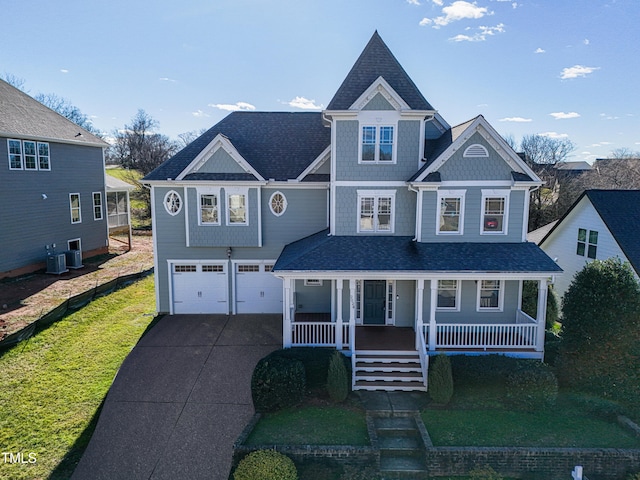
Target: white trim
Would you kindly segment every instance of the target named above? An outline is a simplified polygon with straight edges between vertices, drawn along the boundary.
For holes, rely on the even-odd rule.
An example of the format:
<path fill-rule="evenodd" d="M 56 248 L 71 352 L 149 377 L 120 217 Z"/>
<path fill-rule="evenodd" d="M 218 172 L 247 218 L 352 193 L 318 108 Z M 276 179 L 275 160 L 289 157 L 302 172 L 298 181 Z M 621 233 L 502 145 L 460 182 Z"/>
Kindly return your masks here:
<path fill-rule="evenodd" d="M 176 178 L 176 180 L 183 180 L 185 176 L 202 166 L 221 148 L 246 172 L 251 174 L 261 181 L 266 181 L 237 150 L 228 138 L 222 134 L 218 134 L 182 171 Z"/>
<path fill-rule="evenodd" d="M 81 201 L 81 198 L 80 193 L 69 193 L 69 198 L 70 216 L 71 224 L 78 224 L 82 223 Z M 78 220 L 76 221 L 73 220 L 73 212 L 74 208 L 72 202 L 72 196 L 75 196 L 73 195 L 77 195 L 78 201 L 78 208 L 77 206 L 78 214 Z"/>
<path fill-rule="evenodd" d="M 9 170 L 13 170 L 15 171 L 20 170 L 24 170 L 24 157 L 22 140 L 13 138 L 7 138 L 7 146 L 8 160 Z M 11 141 L 18 142 L 20 146 L 20 167 L 16 168 L 11 166 L 11 160 L 10 143 Z M 17 154 L 12 154 L 15 155 Z"/>
<path fill-rule="evenodd" d="M 531 192 L 528 188 L 524 193 L 524 206 L 522 220 L 522 233 L 521 242 L 527 242 L 528 225 L 529 213 Z"/>
<path fill-rule="evenodd" d="M 174 216 L 178 215 L 181 211 L 183 207 L 184 201 L 180 195 L 177 191 L 172 189 L 167 192 L 164 197 L 163 203 L 165 210 L 169 215 Z M 178 203 L 178 207 L 176 211 L 172 212 L 169 208 L 167 201 L 170 195 L 177 195 Z M 184 195 L 184 190 L 183 193 Z"/>
<path fill-rule="evenodd" d="M 443 181 L 438 184 L 444 187 L 468 187 L 472 186 L 491 187 L 513 187 L 514 185 L 513 181 L 505 180 L 492 181 L 484 180 L 477 180 L 475 181 Z"/>
<path fill-rule="evenodd" d="M 37 160 L 38 170 L 41 171 L 51 171 L 51 153 L 50 149 L 49 142 L 45 142 L 37 141 L 37 146 L 36 144 L 37 152 Z M 40 154 L 40 145 L 46 145 L 47 147 L 47 168 L 42 168 L 40 162 L 41 155 Z M 103 160 L 104 158 L 104 148 L 103 150 Z"/>
<path fill-rule="evenodd" d="M 477 283 L 476 312 L 502 312 L 504 309 L 504 293 L 506 285 L 504 279 L 498 279 L 480 278 Z M 498 307 L 481 307 L 481 298 L 482 282 L 484 281 L 496 281 L 500 282 L 499 284 L 498 301 Z"/>
<path fill-rule="evenodd" d="M 358 139 L 359 143 L 358 160 L 358 164 L 363 165 L 393 165 L 397 164 L 397 132 L 398 130 L 397 121 L 388 121 L 383 117 L 379 117 L 375 119 L 375 124 L 369 120 L 361 120 L 359 123 L 359 135 Z M 363 147 L 363 134 L 364 128 L 375 128 L 374 149 L 374 160 L 369 161 L 365 161 L 362 159 Z M 380 133 L 382 128 L 392 128 L 392 147 L 391 160 L 380 160 L 380 139 L 381 135 Z"/>
<path fill-rule="evenodd" d="M 154 272 L 156 272 L 154 280 L 155 297 L 156 307 L 156 313 L 160 313 L 160 292 L 159 257 L 157 231 L 154 227 L 152 230 L 153 254 Z M 152 185 L 150 194 L 151 198 L 151 211 L 152 225 L 157 225 L 155 205 L 155 186 Z M 169 279 L 168 285 L 171 290 L 171 279 Z M 171 296 L 169 296 L 169 301 L 171 304 Z M 127 190 L 127 200 L 129 199 Z M 173 308 L 170 304 L 170 310 Z M 131 224 L 129 220 L 129 225 Z"/>
<path fill-rule="evenodd" d="M 461 295 L 462 285 L 461 286 L 462 281 L 457 279 L 440 278 L 431 281 L 435 282 L 436 288 L 436 312 L 460 312 Z M 440 289 L 439 284 L 440 281 L 456 281 L 455 307 L 438 307 L 437 304 L 438 293 Z"/>
<path fill-rule="evenodd" d="M 378 234 L 393 234 L 395 231 L 395 219 L 396 197 L 396 190 L 357 190 L 357 222 L 356 229 L 357 233 Z M 361 216 L 362 198 L 374 198 L 373 213 L 374 224 L 372 230 L 361 230 Z M 378 210 L 379 201 L 381 198 L 390 199 L 390 230 L 379 230 L 377 226 Z"/>
<path fill-rule="evenodd" d="M 262 247 L 263 243 L 262 234 L 263 236 L 262 227 L 262 191 L 260 187 L 256 188 L 257 202 L 257 223 L 258 243 L 258 247 Z M 248 208 L 247 211 L 247 225 L 249 220 L 248 213 Z M 249 197 L 247 193 L 247 202 L 249 201 Z"/>
<path fill-rule="evenodd" d="M 185 201 L 184 227 L 185 229 L 186 246 L 190 248 L 190 231 L 189 210 L 189 206 L 187 201 Z M 188 186 L 184 186 L 182 189 L 185 199 L 189 198 L 188 197 Z M 197 193 L 196 196 L 197 199 Z"/>
<path fill-rule="evenodd" d="M 330 234 L 334 235 L 336 231 L 336 182 L 331 180 L 330 187 L 330 194 L 329 205 L 330 209 L 329 220 L 329 226 Z M 330 178 L 334 181 L 336 178 L 337 167 L 336 160 L 336 154 L 335 149 L 337 132 L 337 125 L 332 118 L 330 121 L 331 129 L 331 146 L 330 169 Z M 327 118 L 324 114 L 322 118 Z"/>
<path fill-rule="evenodd" d="M 222 213 L 221 204 L 220 187 L 202 187 L 198 186 L 200 187 L 196 187 L 196 200 L 198 212 L 198 226 L 208 227 L 211 226 L 221 226 L 221 221 Z M 211 196 L 215 196 L 216 200 L 216 205 L 218 216 L 217 222 L 202 222 L 202 212 L 201 197 L 204 195 Z"/>
<path fill-rule="evenodd" d="M 304 169 L 302 173 L 296 177 L 296 181 L 301 181 L 308 175 L 314 173 L 328 160 L 331 161 L 331 151 L 332 147 L 333 146 L 329 145 L 308 167 Z"/>
<path fill-rule="evenodd" d="M 22 157 L 24 165 L 24 171 L 39 171 L 38 164 L 38 159 L 37 142 L 33 140 L 22 140 Z M 26 143 L 33 144 L 33 148 L 34 154 L 32 155 L 27 155 L 26 150 Z M 27 156 L 32 157 L 33 159 L 33 168 L 29 168 L 27 165 Z"/>
<path fill-rule="evenodd" d="M 167 259 L 168 287 L 169 313 L 171 315 L 175 315 L 174 308 L 173 283 L 173 269 L 176 264 L 184 264 L 200 266 L 205 265 L 221 265 L 224 273 L 226 277 L 225 288 L 225 296 L 227 304 L 227 314 L 229 310 L 228 308 L 229 296 L 228 278 L 229 276 L 228 261 L 226 260 L 215 259 L 209 260 L 202 259 L 198 260 L 192 259 Z M 157 299 L 156 301 L 159 302 L 159 290 L 157 287 L 156 295 Z M 196 271 L 196 273 L 202 273 L 200 268 L 200 271 Z"/>
<path fill-rule="evenodd" d="M 92 196 L 93 212 L 94 221 L 99 221 L 104 219 L 104 207 L 103 196 L 101 191 L 95 191 L 97 192 L 92 192 Z M 96 207 L 95 196 L 96 194 L 100 196 L 100 217 L 96 219 Z"/>
<path fill-rule="evenodd" d="M 489 158 L 489 153 L 487 149 L 483 144 L 476 143 L 469 146 L 464 150 L 463 154 L 463 158 Z"/>
<path fill-rule="evenodd" d="M 355 101 L 349 108 L 349 110 L 361 110 L 379 93 L 385 98 L 396 111 L 401 110 L 410 110 L 410 107 L 402 98 L 386 81 L 382 76 L 379 76 Z"/>
<path fill-rule="evenodd" d="M 385 303 L 385 325 L 395 326 L 396 317 L 397 303 L 395 298 L 398 294 L 396 289 L 397 285 L 395 280 L 386 280 Z M 391 304 L 391 318 L 389 315 L 389 307 Z"/>
<path fill-rule="evenodd" d="M 269 208 L 271 212 L 274 216 L 279 217 L 283 215 L 285 213 L 288 206 L 288 202 L 285 195 L 281 192 L 282 191 L 277 190 L 270 195 L 269 200 Z M 282 203 L 283 203 L 281 212 L 276 212 L 273 207 L 272 203 L 274 198 L 276 195 L 280 195 L 282 198 Z"/>
<path fill-rule="evenodd" d="M 77 238 L 75 238 L 67 240 L 67 250 L 77 250 L 71 248 L 71 242 L 78 242 L 79 249 L 76 249 L 82 252 L 82 242 L 80 237 Z"/>
<path fill-rule="evenodd" d="M 407 182 L 403 181 L 335 181 L 331 184 L 340 187 L 407 187 Z"/>
<path fill-rule="evenodd" d="M 437 195 L 435 235 L 464 235 L 465 206 L 465 202 L 466 190 L 438 190 Z M 460 199 L 460 206 L 459 231 L 440 231 L 442 200 L 444 198 L 456 198 Z"/>
<path fill-rule="evenodd" d="M 323 286 L 323 281 L 325 280 L 321 279 L 310 278 L 308 279 L 304 279 L 304 286 L 308 286 L 312 287 Z"/>
<path fill-rule="evenodd" d="M 480 229 L 480 235 L 500 235 L 504 236 L 508 235 L 508 229 L 510 194 L 511 190 L 497 189 L 482 189 L 481 204 Z M 484 219 L 486 208 L 486 200 L 489 198 L 500 198 L 504 199 L 503 226 L 502 231 L 485 231 Z"/>
<path fill-rule="evenodd" d="M 365 280 L 374 280 L 384 278 L 396 280 L 415 280 L 419 278 L 426 280 L 435 280 L 444 278 L 452 280 L 476 280 L 480 279 L 487 280 L 531 280 L 550 279 L 560 275 L 560 272 L 486 272 L 476 271 L 468 273 L 454 272 L 444 271 L 425 274 L 415 271 L 330 271 L 288 270 L 273 273 L 280 278 L 293 278 L 298 279 L 311 278 L 315 278 L 327 280 L 336 279 L 341 279 L 346 280 L 350 278 L 355 278 Z"/>
<path fill-rule="evenodd" d="M 225 226 L 249 226 L 249 188 L 225 188 Z M 241 223 L 240 222 L 232 223 L 230 221 L 230 202 L 229 197 L 232 195 L 243 195 L 245 199 L 244 205 L 245 213 L 245 221 Z"/>
<path fill-rule="evenodd" d="M 417 197 L 416 218 L 416 231 L 415 235 L 418 242 L 422 242 L 422 226 L 423 204 L 423 190 L 418 190 L 416 197 Z"/>

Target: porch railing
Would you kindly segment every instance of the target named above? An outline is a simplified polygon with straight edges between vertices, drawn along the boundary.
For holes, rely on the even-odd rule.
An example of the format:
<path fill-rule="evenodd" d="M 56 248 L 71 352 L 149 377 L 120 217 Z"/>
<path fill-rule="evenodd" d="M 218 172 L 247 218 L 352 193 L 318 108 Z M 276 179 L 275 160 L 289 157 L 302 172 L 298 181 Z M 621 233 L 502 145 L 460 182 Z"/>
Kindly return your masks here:
<path fill-rule="evenodd" d="M 519 311 L 516 315 L 516 323 L 510 324 L 493 323 L 489 324 L 472 324 L 440 323 L 436 324 L 436 346 L 430 346 L 431 351 L 438 348 L 451 349 L 457 348 L 490 350 L 495 349 L 531 349 L 536 347 L 538 323 L 524 312 Z M 423 331 L 423 337 L 428 344 L 429 332 L 429 325 L 425 323 Z"/>
<path fill-rule="evenodd" d="M 292 346 L 332 346 L 336 347 L 336 322 L 292 322 Z M 350 330 L 348 323 L 343 323 L 342 328 L 342 344 L 339 348 L 349 348 Z"/>
<path fill-rule="evenodd" d="M 424 386 L 428 388 L 428 375 L 429 357 L 427 353 L 427 349 L 424 335 L 419 335 L 419 346 L 418 353 L 420 360 L 422 376 Z"/>

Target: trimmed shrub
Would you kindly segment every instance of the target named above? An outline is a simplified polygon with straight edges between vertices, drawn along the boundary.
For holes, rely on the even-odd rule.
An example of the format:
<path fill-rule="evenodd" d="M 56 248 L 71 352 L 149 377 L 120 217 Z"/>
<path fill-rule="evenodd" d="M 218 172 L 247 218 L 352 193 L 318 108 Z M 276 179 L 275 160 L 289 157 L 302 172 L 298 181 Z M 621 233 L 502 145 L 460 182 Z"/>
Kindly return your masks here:
<path fill-rule="evenodd" d="M 506 393 L 507 401 L 513 408 L 528 411 L 535 411 L 542 407 L 546 407 L 555 404 L 558 392 L 558 385 L 557 378 L 547 365 L 540 363 L 523 368 L 507 376 Z"/>
<path fill-rule="evenodd" d="M 443 354 L 435 356 L 429 368 L 428 375 L 428 391 L 430 396 L 435 403 L 442 405 L 448 404 L 453 394 L 454 390 L 451 363 L 449 357 Z"/>
<path fill-rule="evenodd" d="M 335 349 L 331 348 L 317 347 L 294 347 L 290 348 L 277 350 L 271 353 L 268 357 L 276 357 L 299 360 L 303 363 L 306 376 L 306 386 L 310 389 L 326 389 L 327 377 L 330 360 Z"/>
<path fill-rule="evenodd" d="M 252 398 L 256 412 L 273 412 L 280 409 L 296 405 L 303 399 L 305 391 L 305 370 L 303 364 L 298 360 L 267 356 L 258 362 L 253 373 L 251 383 Z"/>
<path fill-rule="evenodd" d="M 527 281 L 523 281 L 522 304 L 522 310 L 534 319 L 537 317 L 538 283 L 537 281 Z M 546 316 L 546 328 L 550 330 L 559 319 L 559 300 L 553 286 L 549 286 L 547 295 Z"/>
<path fill-rule="evenodd" d="M 292 460 L 286 456 L 274 450 L 259 450 L 249 454 L 239 462 L 233 476 L 233 480 L 297 480 L 298 476 L 296 468 Z"/>
<path fill-rule="evenodd" d="M 477 480 L 503 480 L 503 477 L 499 474 L 489 465 L 486 465 L 482 467 L 476 467 L 469 472 L 470 479 Z"/>
<path fill-rule="evenodd" d="M 344 467 L 344 472 L 340 478 L 340 480 L 379 480 L 382 478 L 378 472 L 375 468 L 370 466 L 358 468 L 353 466 L 348 465 Z"/>
<path fill-rule="evenodd" d="M 345 356 L 336 350 L 332 356 L 329 365 L 327 379 L 327 391 L 332 401 L 338 403 L 343 402 L 348 396 L 350 389 L 351 380 L 345 365 Z"/>

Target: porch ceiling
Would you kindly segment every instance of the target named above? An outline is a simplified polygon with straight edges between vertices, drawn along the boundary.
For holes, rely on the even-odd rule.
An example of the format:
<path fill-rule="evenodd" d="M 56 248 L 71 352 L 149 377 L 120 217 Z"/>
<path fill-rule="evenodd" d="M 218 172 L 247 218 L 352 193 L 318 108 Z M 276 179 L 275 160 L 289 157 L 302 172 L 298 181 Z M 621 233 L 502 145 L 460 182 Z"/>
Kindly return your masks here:
<path fill-rule="evenodd" d="M 549 256 L 536 245 L 530 242 L 516 243 L 474 243 L 452 242 L 420 243 L 407 236 L 330 236 L 327 229 L 316 234 L 286 246 L 274 266 L 274 272 L 294 272 L 298 271 L 313 272 L 330 271 L 347 272 L 440 272 L 468 274 L 472 273 L 559 274 L 563 271 Z"/>

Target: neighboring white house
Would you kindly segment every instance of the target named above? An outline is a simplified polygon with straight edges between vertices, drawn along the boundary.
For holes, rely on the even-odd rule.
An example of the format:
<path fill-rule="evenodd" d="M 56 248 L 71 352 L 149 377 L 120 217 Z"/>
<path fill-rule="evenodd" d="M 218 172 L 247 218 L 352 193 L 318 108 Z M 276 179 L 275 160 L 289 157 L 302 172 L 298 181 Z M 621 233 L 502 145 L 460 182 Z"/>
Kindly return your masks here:
<path fill-rule="evenodd" d="M 555 290 L 562 297 L 573 279 L 574 275 L 593 259 L 603 260 L 608 258 L 617 257 L 630 263 L 637 277 L 640 270 L 640 190 L 589 190 L 584 192 L 569 210 L 542 239 L 539 244 L 544 251 L 559 264 L 564 271 L 564 275 L 556 279 Z"/>

